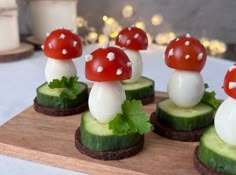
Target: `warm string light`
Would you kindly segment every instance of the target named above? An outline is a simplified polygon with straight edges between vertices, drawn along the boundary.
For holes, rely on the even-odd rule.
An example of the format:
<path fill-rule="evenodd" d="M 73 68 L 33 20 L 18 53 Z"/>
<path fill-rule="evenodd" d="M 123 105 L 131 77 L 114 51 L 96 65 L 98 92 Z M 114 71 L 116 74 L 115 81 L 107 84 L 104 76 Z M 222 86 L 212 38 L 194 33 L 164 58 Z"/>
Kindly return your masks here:
<path fill-rule="evenodd" d="M 79 16 L 76 18 L 76 24 L 78 28 L 80 28 L 84 27 L 86 22 L 85 21 L 83 17 Z"/>
<path fill-rule="evenodd" d="M 208 48 L 210 44 L 210 41 L 206 38 L 201 38 L 200 41 L 204 46 L 206 48 Z"/>
<path fill-rule="evenodd" d="M 147 29 L 146 28 L 146 27 L 144 23 L 145 22 L 140 21 L 138 21 L 133 25 L 143 30 Z"/>
<path fill-rule="evenodd" d="M 163 20 L 162 16 L 158 14 L 154 14 L 151 19 L 152 24 L 155 26 L 157 26 L 161 24 Z"/>
<path fill-rule="evenodd" d="M 116 36 L 117 36 L 119 32 L 122 28 L 120 25 L 114 18 L 106 16 L 103 16 L 102 18 L 104 23 L 103 30 L 103 34 L 111 38 L 112 39 L 116 38 Z"/>
<path fill-rule="evenodd" d="M 83 17 L 79 16 L 76 18 L 76 22 L 78 29 L 83 28 L 87 29 L 88 33 L 88 35 L 84 37 L 85 43 L 93 43 L 97 42 L 101 45 L 106 42 L 108 42 L 116 38 L 119 32 L 122 28 L 118 21 L 115 18 L 104 15 L 103 17 L 102 15 L 102 20 L 104 23 L 103 30 L 102 28 L 103 33 L 102 34 L 98 34 L 94 28 L 88 27 L 88 21 L 86 21 Z M 227 47 L 225 43 L 218 40 L 210 40 L 206 38 L 201 38 L 201 42 L 204 46 L 212 55 L 216 55 L 224 53 L 227 49 Z M 162 33 L 158 33 L 153 40 L 153 36 L 150 33 L 146 32 L 147 34 L 149 45 L 150 45 L 154 42 L 160 45 L 167 45 L 172 39 L 176 38 L 176 34 L 173 32 Z M 123 19 L 124 18 L 129 18 L 133 16 L 135 10 L 133 6 L 129 4 L 125 4 L 121 12 L 122 12 Z M 151 24 L 154 26 L 158 26 L 163 23 L 164 19 L 163 18 L 160 14 L 154 14 L 151 18 Z M 146 31 L 146 26 L 145 22 L 141 21 L 136 21 L 133 25 Z"/>
<path fill-rule="evenodd" d="M 201 38 L 200 42 L 201 40 L 201 42 L 207 50 L 210 50 L 208 51 L 212 54 L 210 55 L 215 55 L 224 54 L 222 53 L 226 52 L 227 48 L 226 44 L 224 42 L 217 40 L 210 40 L 206 38 Z"/>
<path fill-rule="evenodd" d="M 91 43 L 95 43 L 97 41 L 98 37 L 98 33 L 94 32 L 89 32 L 89 33 L 86 38 L 88 42 L 89 41 Z"/>
<path fill-rule="evenodd" d="M 101 47 L 103 43 L 108 43 L 109 41 L 109 37 L 103 34 L 100 34 L 98 38 L 98 42 Z"/>
<path fill-rule="evenodd" d="M 132 17 L 134 13 L 134 9 L 132 5 L 127 4 L 127 5 L 124 6 L 122 10 L 122 15 L 124 18 L 128 18 Z"/>
<path fill-rule="evenodd" d="M 155 40 L 157 44 L 166 45 L 172 40 L 175 38 L 176 38 L 176 36 L 174 32 L 170 32 L 168 33 L 161 33 L 157 34 L 156 38 L 155 39 Z"/>
<path fill-rule="evenodd" d="M 226 44 L 218 40 L 213 40 L 210 42 L 209 49 L 213 55 L 221 54 L 225 52 L 227 49 Z"/>

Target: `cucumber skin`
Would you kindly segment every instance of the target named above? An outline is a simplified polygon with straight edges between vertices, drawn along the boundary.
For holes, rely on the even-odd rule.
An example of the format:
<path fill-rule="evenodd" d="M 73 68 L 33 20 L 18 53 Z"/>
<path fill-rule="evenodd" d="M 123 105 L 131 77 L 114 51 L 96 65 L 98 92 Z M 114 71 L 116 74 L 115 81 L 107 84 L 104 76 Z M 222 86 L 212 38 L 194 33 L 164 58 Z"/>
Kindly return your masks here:
<path fill-rule="evenodd" d="M 206 147 L 202 138 L 204 137 L 202 135 L 202 137 L 200 140 L 200 144 L 198 153 L 198 157 L 202 163 L 203 163 L 209 167 L 219 172 L 224 173 L 230 175 L 236 175 L 236 160 L 233 160 L 229 158 L 225 157 L 222 156 L 218 154 L 210 148 Z M 207 131 L 204 133 L 207 133 L 208 129 Z M 223 147 L 222 149 L 224 149 Z"/>
<path fill-rule="evenodd" d="M 111 151 L 123 149 L 127 148 L 132 147 L 138 144 L 143 137 L 144 136 L 137 133 L 126 135 L 117 135 L 101 136 L 92 134 L 87 131 L 84 127 L 84 115 L 86 115 L 86 113 L 83 113 L 81 120 L 80 131 L 80 137 L 82 144 L 92 150 L 97 151 Z"/>
<path fill-rule="evenodd" d="M 39 88 L 47 84 L 47 83 L 42 84 L 42 85 L 37 88 L 37 103 L 43 106 L 53 108 L 57 108 L 61 109 L 72 108 L 80 105 L 87 101 L 88 101 L 88 96 L 89 96 L 88 92 L 88 88 L 86 84 L 81 82 L 80 83 L 80 84 L 85 86 L 85 88 L 78 94 L 76 99 L 70 100 L 72 99 L 60 98 L 56 96 L 51 96 L 44 94 L 43 94 L 39 92 Z"/>
<path fill-rule="evenodd" d="M 193 118 L 190 118 L 176 117 L 169 114 L 168 115 L 168 111 L 166 112 L 158 107 L 158 103 L 157 105 L 157 112 L 158 120 L 162 123 L 171 128 L 178 131 L 191 131 L 203 128 L 208 126 L 212 124 L 214 119 L 213 120 L 213 115 L 214 111 L 207 113 L 203 115 L 197 116 Z M 165 100 L 164 98 L 163 100 Z"/>
<path fill-rule="evenodd" d="M 124 88 L 126 96 L 126 99 L 129 100 L 135 99 L 139 100 L 146 97 L 153 96 L 155 91 L 154 89 L 155 87 L 155 82 L 152 80 L 145 77 L 143 78 L 145 78 L 151 81 L 152 81 L 152 85 L 150 86 L 144 87 L 139 89 L 131 90 L 127 90 Z"/>

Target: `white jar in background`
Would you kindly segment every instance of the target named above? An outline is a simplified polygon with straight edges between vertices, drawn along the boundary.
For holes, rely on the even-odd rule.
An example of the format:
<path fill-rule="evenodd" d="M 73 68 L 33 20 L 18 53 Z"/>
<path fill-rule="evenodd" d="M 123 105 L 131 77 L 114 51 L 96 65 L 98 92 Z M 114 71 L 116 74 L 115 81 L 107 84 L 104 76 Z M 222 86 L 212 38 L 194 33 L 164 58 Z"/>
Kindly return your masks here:
<path fill-rule="evenodd" d="M 62 27 L 76 31 L 76 27 L 77 5 L 77 0 L 30 0 L 31 9 L 32 23 L 32 29 L 33 37 L 38 40 L 43 42 L 46 37 L 46 34 L 60 27 Z"/>
<path fill-rule="evenodd" d="M 18 48 L 20 45 L 19 33 L 18 20 L 18 12 L 17 7 L 16 0 L 1 0 L 0 3 L 0 52 L 12 50 Z"/>

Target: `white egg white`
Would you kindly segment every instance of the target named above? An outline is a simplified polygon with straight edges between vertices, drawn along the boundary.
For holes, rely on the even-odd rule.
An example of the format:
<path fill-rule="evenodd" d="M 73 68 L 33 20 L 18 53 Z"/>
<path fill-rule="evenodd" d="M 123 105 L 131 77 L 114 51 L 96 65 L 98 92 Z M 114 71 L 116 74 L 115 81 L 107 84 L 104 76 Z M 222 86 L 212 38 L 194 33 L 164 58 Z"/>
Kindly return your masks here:
<path fill-rule="evenodd" d="M 132 71 L 132 75 L 130 79 L 122 81 L 122 82 L 127 83 L 133 83 L 137 81 L 141 77 L 143 70 L 143 64 L 141 54 L 137 51 L 126 49 L 128 50 L 124 50 L 124 51 L 128 57 L 131 63 Z"/>
<path fill-rule="evenodd" d="M 198 72 L 191 71 L 175 70 L 170 77 L 168 81 L 167 89 L 169 97 L 177 106 L 184 107 L 190 107 L 194 106 L 199 103 L 203 96 L 204 92 L 204 83 L 201 74 Z"/>
<path fill-rule="evenodd" d="M 76 66 L 75 65 L 73 61 L 74 60 L 58 60 L 50 58 L 48 58 L 45 68 L 45 76 L 46 80 L 48 83 L 50 82 L 54 79 L 60 79 L 64 76 L 70 78 L 68 77 L 76 76 L 77 74 Z"/>
<path fill-rule="evenodd" d="M 109 82 L 111 81 L 107 82 L 95 82 L 91 90 L 89 97 L 89 109 L 91 113 L 99 122 L 103 123 L 107 123 L 111 121 L 115 116 L 118 113 L 122 113 L 122 111 L 121 107 L 124 102 L 126 98 L 126 96 L 123 88 L 120 82 L 119 81 L 115 81 Z"/>
<path fill-rule="evenodd" d="M 234 145 L 236 145 L 236 100 L 230 97 L 228 97 L 219 107 L 215 115 L 214 123 L 216 132 L 221 139 L 225 142 Z"/>

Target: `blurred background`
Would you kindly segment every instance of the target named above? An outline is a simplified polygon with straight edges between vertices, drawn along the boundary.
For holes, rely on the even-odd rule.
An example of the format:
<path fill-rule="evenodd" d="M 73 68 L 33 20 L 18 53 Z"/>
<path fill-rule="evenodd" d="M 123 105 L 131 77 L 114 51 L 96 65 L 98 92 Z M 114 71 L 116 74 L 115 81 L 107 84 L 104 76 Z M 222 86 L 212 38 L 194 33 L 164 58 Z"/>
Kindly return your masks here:
<path fill-rule="evenodd" d="M 144 29 L 148 33 L 150 42 L 165 45 L 171 39 L 177 35 L 188 33 L 201 40 L 208 49 L 210 55 L 214 55 L 217 57 L 225 57 L 232 60 L 236 59 L 236 11 L 236 0 L 176 0 L 95 0 L 79 0 L 76 5 L 77 14 L 75 21 L 79 35 L 83 38 L 85 43 L 101 42 L 113 39 L 122 27 L 134 25 Z M 32 34 L 32 8 L 30 5 L 30 0 L 17 0 L 19 11 L 19 28 L 21 39 Z M 56 3 L 62 0 L 50 0 Z M 55 19 L 60 27 L 59 19 Z M 67 1 L 71 0 L 63 0 Z"/>

